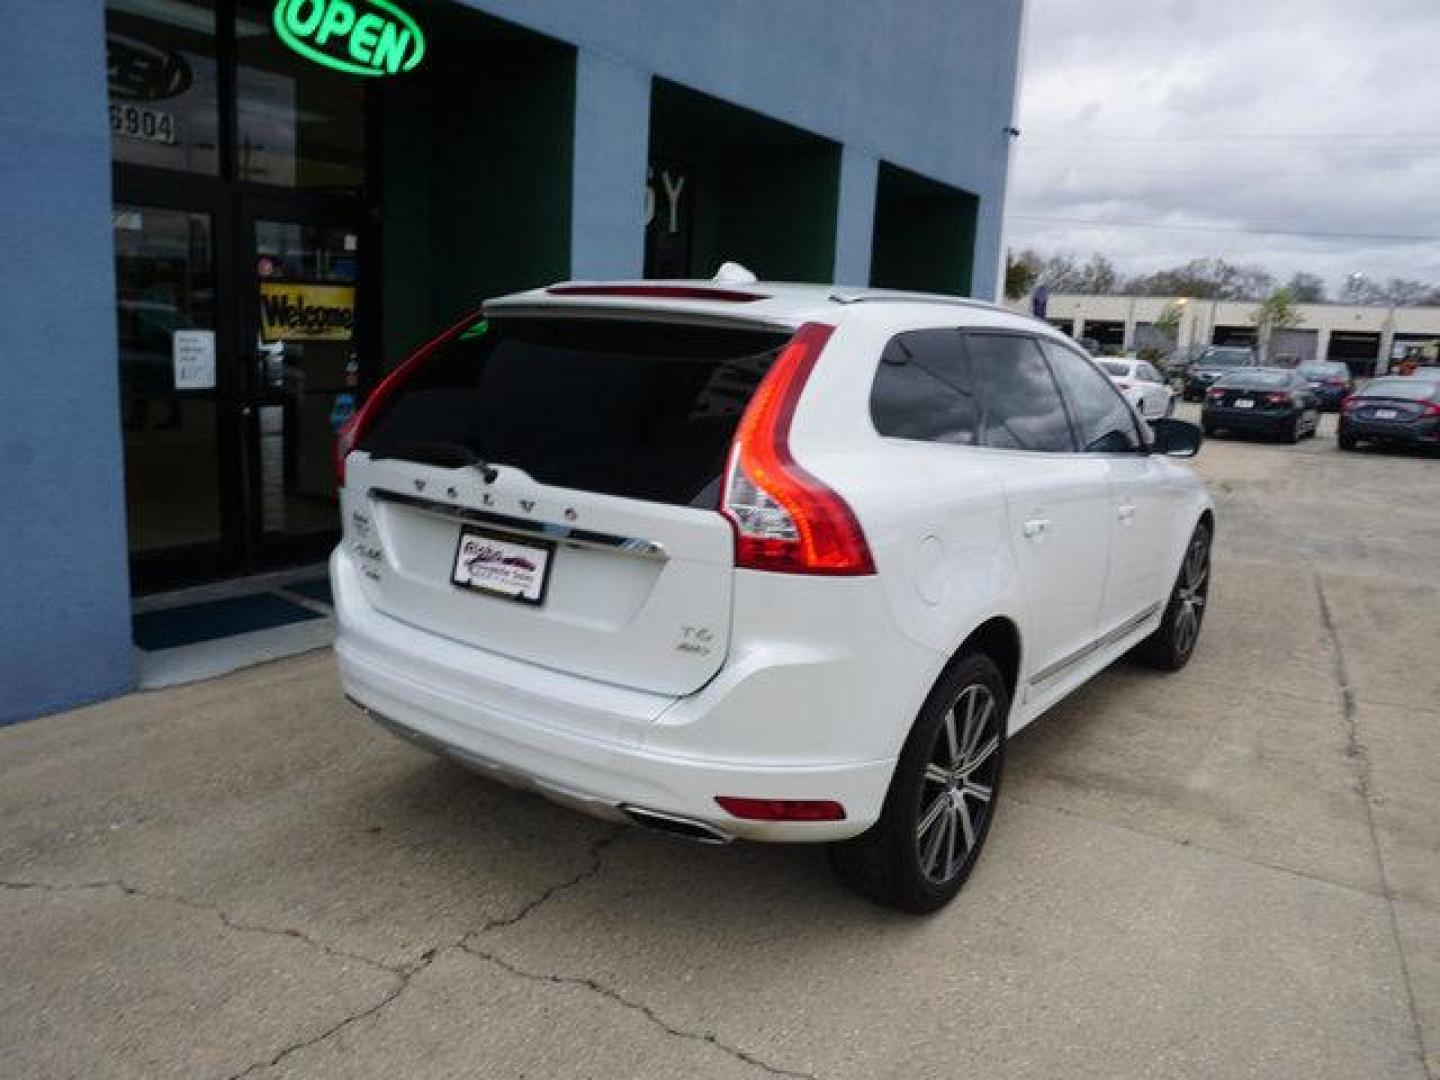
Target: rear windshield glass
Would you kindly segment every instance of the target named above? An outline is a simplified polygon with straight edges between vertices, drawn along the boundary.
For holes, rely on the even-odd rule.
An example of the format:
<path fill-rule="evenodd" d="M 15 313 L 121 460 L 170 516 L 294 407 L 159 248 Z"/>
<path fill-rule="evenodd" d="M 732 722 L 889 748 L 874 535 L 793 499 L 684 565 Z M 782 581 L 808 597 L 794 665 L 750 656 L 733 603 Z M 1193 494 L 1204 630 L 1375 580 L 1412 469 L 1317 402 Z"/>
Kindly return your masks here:
<path fill-rule="evenodd" d="M 1421 401 L 1425 401 L 1440 395 L 1440 383 L 1428 380 L 1404 377 L 1377 379 L 1365 385 L 1362 392 L 1366 397 L 1383 397 Z"/>
<path fill-rule="evenodd" d="M 1244 348 L 1207 348 L 1196 361 L 1197 366 L 1222 367 L 1244 366 L 1251 362 L 1251 354 Z"/>
<path fill-rule="evenodd" d="M 358 449 L 445 465 L 464 460 L 466 452 L 487 463 L 517 467 L 544 484 L 677 505 L 713 506 L 733 434 L 745 406 L 790 335 L 754 330 L 713 328 L 640 321 L 514 318 L 482 322 L 438 351 L 397 394 Z"/>
<path fill-rule="evenodd" d="M 1254 369 L 1246 371 L 1233 373 L 1225 376 L 1216 383 L 1217 386 L 1228 387 L 1280 388 L 1290 385 L 1292 376 L 1288 371 L 1278 371 L 1259 369 Z"/>
<path fill-rule="evenodd" d="M 1348 374 L 1348 369 L 1345 364 L 1337 362 L 1318 362 L 1301 365 L 1298 370 L 1303 376 L 1312 377 L 1343 376 Z"/>
<path fill-rule="evenodd" d="M 1111 376 L 1116 377 L 1126 377 L 1129 373 L 1129 365 L 1121 362 L 1105 361 L 1097 361 L 1103 369 Z"/>

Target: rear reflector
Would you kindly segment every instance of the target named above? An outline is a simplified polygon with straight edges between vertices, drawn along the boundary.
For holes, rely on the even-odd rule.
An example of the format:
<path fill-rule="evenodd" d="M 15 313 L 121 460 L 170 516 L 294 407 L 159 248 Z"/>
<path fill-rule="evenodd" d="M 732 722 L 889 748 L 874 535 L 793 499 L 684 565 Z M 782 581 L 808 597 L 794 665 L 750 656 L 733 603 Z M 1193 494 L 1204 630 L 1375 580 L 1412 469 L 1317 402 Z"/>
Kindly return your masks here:
<path fill-rule="evenodd" d="M 769 298 L 763 294 L 698 286 L 654 285 L 559 285 L 548 287 L 546 291 L 549 295 L 563 296 L 680 299 L 743 303 L 758 301 Z"/>
<path fill-rule="evenodd" d="M 714 801 L 735 818 L 762 821 L 836 821 L 845 819 L 845 810 L 839 802 L 831 800 L 805 800 L 765 799 L 723 796 L 717 796 Z"/>

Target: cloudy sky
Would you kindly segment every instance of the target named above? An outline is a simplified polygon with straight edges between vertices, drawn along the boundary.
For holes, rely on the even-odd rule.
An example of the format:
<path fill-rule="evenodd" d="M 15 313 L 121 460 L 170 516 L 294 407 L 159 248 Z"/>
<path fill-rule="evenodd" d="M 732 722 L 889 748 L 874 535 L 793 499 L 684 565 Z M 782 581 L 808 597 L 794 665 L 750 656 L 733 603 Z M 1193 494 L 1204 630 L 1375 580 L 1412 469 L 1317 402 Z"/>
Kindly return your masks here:
<path fill-rule="evenodd" d="M 1355 271 L 1379 281 L 1396 275 L 1440 284 L 1440 0 L 1026 0 L 1028 25 L 1007 226 L 1009 247 L 1110 255 L 1125 273 L 1145 272 L 1207 255 L 1261 264 L 1283 279 L 1299 269 L 1321 274 L 1334 290 Z"/>

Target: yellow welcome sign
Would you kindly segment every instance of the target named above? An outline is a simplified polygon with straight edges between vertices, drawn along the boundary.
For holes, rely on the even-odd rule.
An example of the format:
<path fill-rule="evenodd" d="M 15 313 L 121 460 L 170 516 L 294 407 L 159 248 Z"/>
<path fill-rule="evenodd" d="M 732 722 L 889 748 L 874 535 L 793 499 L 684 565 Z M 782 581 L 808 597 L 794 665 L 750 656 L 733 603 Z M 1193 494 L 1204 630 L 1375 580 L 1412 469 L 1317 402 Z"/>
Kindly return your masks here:
<path fill-rule="evenodd" d="M 260 281 L 261 333 L 263 342 L 308 341 L 349 341 L 353 338 L 355 313 L 355 285 L 275 280 Z"/>

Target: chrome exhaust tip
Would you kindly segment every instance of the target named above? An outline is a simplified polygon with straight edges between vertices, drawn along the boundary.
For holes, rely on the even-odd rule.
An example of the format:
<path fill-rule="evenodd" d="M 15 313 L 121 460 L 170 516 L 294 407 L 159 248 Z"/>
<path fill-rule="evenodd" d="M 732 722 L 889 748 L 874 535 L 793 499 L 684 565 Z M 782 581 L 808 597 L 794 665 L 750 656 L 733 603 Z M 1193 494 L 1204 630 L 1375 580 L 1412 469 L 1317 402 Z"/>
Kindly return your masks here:
<path fill-rule="evenodd" d="M 733 836 L 706 822 L 664 812 L 623 804 L 620 809 L 631 821 L 647 830 L 664 833 L 700 843 L 714 845 L 724 845 L 732 842 Z"/>

